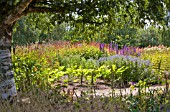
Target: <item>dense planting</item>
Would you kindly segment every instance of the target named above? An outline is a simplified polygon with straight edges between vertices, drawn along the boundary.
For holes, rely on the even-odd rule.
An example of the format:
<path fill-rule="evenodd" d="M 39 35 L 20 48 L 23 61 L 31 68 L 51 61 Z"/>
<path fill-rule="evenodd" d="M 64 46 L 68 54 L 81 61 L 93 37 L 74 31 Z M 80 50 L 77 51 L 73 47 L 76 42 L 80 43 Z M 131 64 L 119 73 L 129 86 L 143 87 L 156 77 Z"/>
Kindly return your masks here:
<path fill-rule="evenodd" d="M 170 60 L 169 55 L 169 48 L 162 46 L 142 49 L 134 47 L 125 46 L 120 49 L 117 44 L 103 44 L 95 43 L 87 44 L 83 43 L 71 44 L 68 42 L 57 42 L 53 44 L 32 45 L 25 47 L 16 47 L 15 55 L 13 55 L 13 64 L 18 91 L 27 92 L 31 92 L 33 89 L 38 88 L 42 91 L 47 91 L 66 86 L 66 87 L 75 83 L 76 83 L 82 86 L 91 87 L 97 86 L 100 81 L 108 85 L 113 89 L 118 88 L 130 87 L 132 89 L 135 87 L 141 88 L 139 89 L 145 88 L 151 85 L 160 84 L 167 84 L 169 78 L 165 76 L 169 74 L 169 65 L 167 64 Z M 159 103 L 161 99 L 156 101 L 153 105 L 151 100 L 145 99 L 149 102 L 144 102 L 144 100 L 140 100 L 138 102 L 138 98 L 145 98 L 145 94 L 148 97 L 157 93 L 151 93 L 149 94 L 141 92 L 141 95 L 133 97 L 131 96 L 126 99 L 128 103 L 130 111 L 138 110 L 142 110 L 142 107 L 138 105 L 140 105 L 141 101 L 146 105 L 145 110 L 149 109 L 148 104 L 153 106 L 162 105 Z M 133 103 L 136 102 L 136 104 Z"/>

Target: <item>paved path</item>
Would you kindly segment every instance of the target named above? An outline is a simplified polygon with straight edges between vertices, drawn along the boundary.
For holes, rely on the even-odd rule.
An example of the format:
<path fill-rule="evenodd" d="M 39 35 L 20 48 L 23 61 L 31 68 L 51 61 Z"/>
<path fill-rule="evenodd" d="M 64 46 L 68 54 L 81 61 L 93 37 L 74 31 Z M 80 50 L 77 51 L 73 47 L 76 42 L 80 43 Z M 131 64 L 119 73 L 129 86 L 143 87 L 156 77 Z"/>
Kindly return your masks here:
<path fill-rule="evenodd" d="M 115 93 L 115 95 L 120 95 L 121 92 L 123 96 L 124 95 L 130 95 L 132 93 L 134 95 L 138 93 L 138 88 L 134 88 L 133 90 L 130 90 L 130 88 L 124 88 L 122 89 L 114 89 Z M 107 96 L 111 96 L 111 94 L 112 90 L 109 88 L 101 90 L 99 89 L 100 90 L 95 90 L 97 96 L 103 96 L 101 95 Z M 164 90 L 165 88 L 165 86 L 151 86 L 148 88 L 146 88 L 146 92 L 148 92 L 154 90 Z M 78 95 L 76 96 L 80 96 L 82 91 L 79 90 L 77 89 L 76 91 L 75 89 L 76 95 L 74 95 L 74 96 Z M 84 90 L 83 92 L 86 92 L 88 90 Z M 144 88 L 143 91 L 145 90 Z"/>

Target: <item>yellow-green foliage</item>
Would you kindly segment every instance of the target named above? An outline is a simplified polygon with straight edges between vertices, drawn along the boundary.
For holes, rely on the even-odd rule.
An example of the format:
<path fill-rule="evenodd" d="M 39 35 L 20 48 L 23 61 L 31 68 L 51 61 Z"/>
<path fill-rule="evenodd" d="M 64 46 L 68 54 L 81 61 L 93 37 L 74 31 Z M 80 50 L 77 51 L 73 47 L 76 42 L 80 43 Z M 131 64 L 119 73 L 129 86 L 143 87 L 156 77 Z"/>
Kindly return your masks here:
<path fill-rule="evenodd" d="M 142 54 L 141 58 L 142 57 L 144 59 L 148 59 L 153 63 L 153 67 L 154 69 L 158 69 L 163 71 L 166 70 L 166 71 L 170 70 L 170 49 L 168 48 L 161 48 L 157 47 L 153 47 L 151 48 L 146 48 Z"/>
<path fill-rule="evenodd" d="M 141 57 L 137 57 L 124 55 L 117 55 L 106 57 L 106 54 L 99 50 L 98 46 L 93 45 L 81 44 L 73 45 L 45 44 L 47 45 L 41 44 L 43 45 L 33 45 L 25 47 L 17 47 L 15 53 L 12 58 L 15 75 L 16 84 L 20 98 L 29 97 L 31 103 L 25 104 L 21 102 L 14 102 L 13 106 L 6 103 L 0 104 L 1 110 L 5 112 L 8 111 L 14 112 L 31 111 L 41 112 L 46 111 L 57 111 L 61 112 L 66 111 L 80 111 L 84 110 L 95 111 L 111 111 L 109 112 L 118 111 L 130 111 L 134 112 L 143 111 L 147 112 L 152 111 L 158 112 L 166 109 L 166 107 L 170 107 L 169 104 L 169 93 L 165 95 L 164 93 L 160 94 L 156 91 L 142 92 L 142 88 L 146 89 L 148 82 L 150 83 L 160 81 L 156 76 L 163 71 L 167 70 L 168 71 L 170 67 L 169 63 L 170 61 L 170 51 L 168 48 L 160 49 L 144 49 L 144 52 L 141 53 Z M 103 96 L 99 99 L 89 97 L 93 99 L 87 99 L 86 96 L 78 97 L 77 96 L 77 100 L 68 104 L 67 102 L 70 102 L 69 97 L 70 94 L 59 94 L 61 93 L 60 89 L 57 89 L 57 82 L 67 83 L 71 81 L 74 82 L 84 84 L 84 82 L 93 85 L 99 78 L 106 82 L 111 84 L 112 89 L 116 89 L 114 87 L 123 85 L 131 81 L 131 84 L 135 84 L 139 89 L 138 94 L 134 96 L 133 95 L 127 96 L 113 96 L 108 98 Z M 149 65 L 151 60 L 154 70 L 159 71 L 152 75 L 152 66 Z M 70 64 L 70 66 L 62 65 L 61 61 L 65 61 L 65 64 Z M 147 61 L 141 59 L 147 59 Z M 148 62 L 146 64 L 142 62 Z M 66 78 L 62 76 L 67 76 Z M 165 107 L 162 109 L 163 105 Z M 134 83 L 139 82 L 136 84 Z"/>

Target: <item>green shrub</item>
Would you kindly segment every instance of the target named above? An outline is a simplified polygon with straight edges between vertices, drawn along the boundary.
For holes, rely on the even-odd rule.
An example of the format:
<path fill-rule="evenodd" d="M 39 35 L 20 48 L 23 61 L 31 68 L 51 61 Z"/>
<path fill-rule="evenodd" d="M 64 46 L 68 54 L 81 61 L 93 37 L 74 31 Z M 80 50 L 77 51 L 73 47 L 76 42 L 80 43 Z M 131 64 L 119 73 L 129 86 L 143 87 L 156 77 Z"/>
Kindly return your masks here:
<path fill-rule="evenodd" d="M 81 56 L 79 57 L 82 57 L 86 59 L 92 59 L 90 58 L 95 59 L 99 59 L 101 57 L 105 56 L 104 52 L 100 51 L 100 49 L 94 46 L 92 46 L 84 44 L 79 44 L 79 45 L 74 47 L 74 46 L 70 48 L 66 48 L 60 49 L 57 56 L 63 57 L 64 56 L 79 55 Z"/>
<path fill-rule="evenodd" d="M 139 80 L 143 80 L 147 78 L 148 79 L 152 80 L 153 76 L 152 71 L 151 64 L 149 60 L 142 60 L 139 58 L 128 56 L 118 55 L 114 55 L 112 56 L 101 58 L 100 57 L 99 61 L 102 66 L 103 64 L 106 65 L 112 66 L 110 65 L 115 64 L 117 68 L 121 68 L 122 67 L 126 68 L 126 69 L 121 76 L 122 76 L 121 78 L 125 83 L 132 82 L 138 82 Z"/>

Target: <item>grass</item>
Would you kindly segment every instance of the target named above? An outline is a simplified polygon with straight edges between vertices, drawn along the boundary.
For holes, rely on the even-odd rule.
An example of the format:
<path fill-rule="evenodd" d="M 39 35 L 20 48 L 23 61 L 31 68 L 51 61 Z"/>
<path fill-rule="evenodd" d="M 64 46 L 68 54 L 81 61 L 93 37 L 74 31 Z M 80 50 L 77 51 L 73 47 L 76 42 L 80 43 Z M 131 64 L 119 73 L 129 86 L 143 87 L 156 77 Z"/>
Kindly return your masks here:
<path fill-rule="evenodd" d="M 18 93 L 18 97 L 21 97 L 18 99 L 20 99 L 24 100 L 19 102 L 15 102 L 12 104 L 5 102 L 0 104 L 1 110 L 1 112 L 30 112 L 28 111 L 35 112 L 83 112 L 87 111 L 92 112 L 105 112 L 103 111 L 110 112 L 115 112 L 113 111 L 120 112 L 140 112 L 138 111 L 145 112 L 163 112 L 167 111 L 168 112 L 170 109 L 170 101 L 169 103 L 170 98 L 170 94 L 168 92 L 165 97 L 165 95 L 162 90 L 155 91 L 151 91 L 147 93 L 140 91 L 138 92 L 141 93 L 136 95 L 122 96 L 115 96 L 115 95 L 111 97 L 105 96 L 98 96 L 86 95 L 80 96 L 73 101 L 68 99 L 70 94 L 62 95 L 57 92 L 48 93 L 48 94 L 44 91 L 38 91 L 38 93 L 36 88 L 29 93 Z"/>

